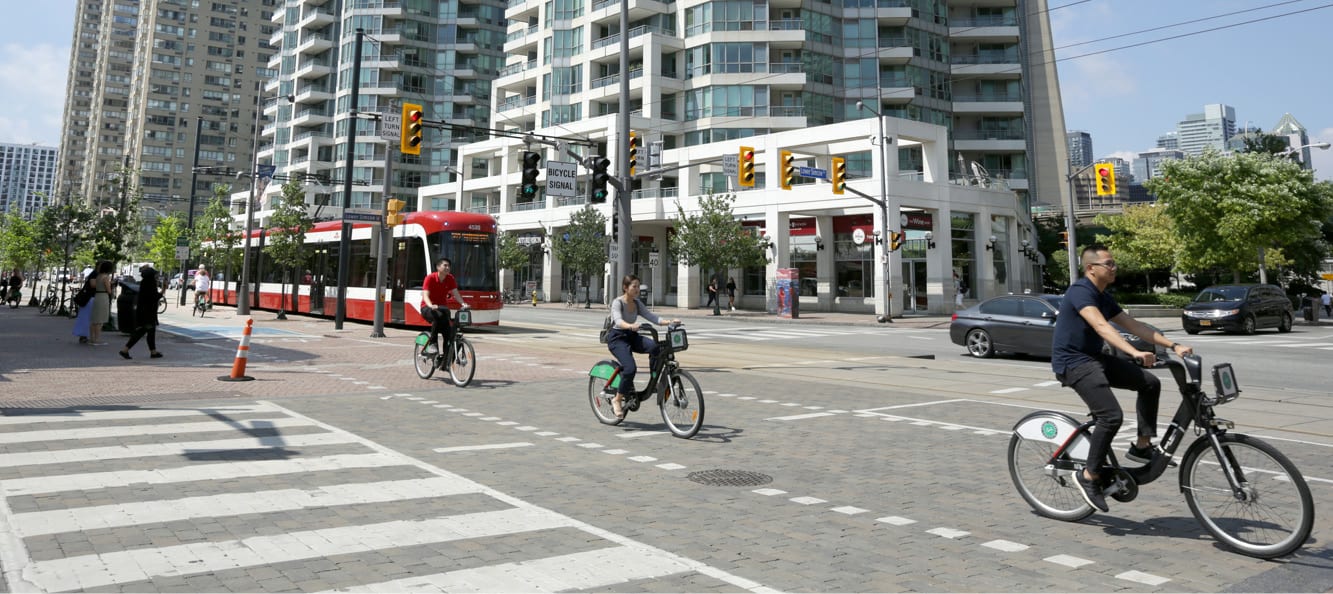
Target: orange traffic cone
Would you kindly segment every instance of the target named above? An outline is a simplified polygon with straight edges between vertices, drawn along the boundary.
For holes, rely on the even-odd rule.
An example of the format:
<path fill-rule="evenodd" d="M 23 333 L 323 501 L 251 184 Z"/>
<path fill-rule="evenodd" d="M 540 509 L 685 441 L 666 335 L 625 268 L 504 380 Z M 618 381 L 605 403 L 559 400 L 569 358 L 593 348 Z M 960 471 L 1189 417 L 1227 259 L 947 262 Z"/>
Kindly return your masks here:
<path fill-rule="evenodd" d="M 256 378 L 244 375 L 248 356 L 249 346 L 253 323 L 253 317 L 247 320 L 230 375 L 217 377 L 218 381 L 251 381 Z"/>

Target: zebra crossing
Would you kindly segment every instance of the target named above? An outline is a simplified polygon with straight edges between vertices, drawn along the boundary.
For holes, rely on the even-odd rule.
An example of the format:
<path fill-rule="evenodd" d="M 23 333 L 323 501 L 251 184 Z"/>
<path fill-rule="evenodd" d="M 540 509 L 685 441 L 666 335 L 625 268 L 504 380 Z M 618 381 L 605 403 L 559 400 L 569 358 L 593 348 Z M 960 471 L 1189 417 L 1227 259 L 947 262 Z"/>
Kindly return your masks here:
<path fill-rule="evenodd" d="M 758 583 L 537 506 L 275 404 L 260 402 L 213 407 L 64 411 L 0 417 L 0 559 L 8 591 L 163 590 L 517 591 L 534 592 L 604 588 L 639 580 L 698 585 L 700 579 L 715 580 L 717 589 L 771 591 Z"/>

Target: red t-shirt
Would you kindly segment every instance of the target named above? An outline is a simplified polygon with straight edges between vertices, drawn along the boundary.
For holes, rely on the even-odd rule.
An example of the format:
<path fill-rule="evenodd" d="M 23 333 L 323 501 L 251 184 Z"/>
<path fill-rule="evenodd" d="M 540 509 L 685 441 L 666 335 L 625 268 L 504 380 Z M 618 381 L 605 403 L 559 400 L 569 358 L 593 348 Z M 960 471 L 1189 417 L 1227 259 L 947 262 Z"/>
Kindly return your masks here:
<path fill-rule="evenodd" d="M 429 296 L 431 302 L 437 306 L 446 306 L 452 309 L 457 309 L 460 304 L 452 300 L 452 292 L 459 287 L 452 273 L 447 275 L 441 279 L 438 272 L 432 272 L 424 279 L 423 288 Z M 424 299 L 421 306 L 424 310 L 426 306 Z"/>

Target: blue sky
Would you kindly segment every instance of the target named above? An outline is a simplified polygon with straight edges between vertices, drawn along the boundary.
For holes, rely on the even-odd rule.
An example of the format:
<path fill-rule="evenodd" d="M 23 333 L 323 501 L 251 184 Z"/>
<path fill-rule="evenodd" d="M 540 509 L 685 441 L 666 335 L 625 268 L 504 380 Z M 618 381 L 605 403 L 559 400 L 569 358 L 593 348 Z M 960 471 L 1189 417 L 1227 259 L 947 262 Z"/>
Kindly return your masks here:
<path fill-rule="evenodd" d="M 1057 47 L 1238 11 L 1250 11 L 1228 17 L 1056 50 L 1067 128 L 1091 132 L 1096 154 L 1125 156 L 1154 147 L 1156 136 L 1174 129 L 1179 120 L 1213 102 L 1234 106 L 1239 126 L 1249 122 L 1268 130 L 1288 111 L 1308 129 L 1312 141 L 1333 141 L 1333 72 L 1328 63 L 1329 47 L 1324 38 L 1333 27 L 1333 4 L 1328 0 L 1048 0 L 1054 9 L 1050 14 Z M 0 99 L 7 109 L 0 110 L 0 142 L 58 145 L 65 84 L 76 0 L 4 0 L 10 24 L 0 44 Z M 1070 57 L 1297 11 L 1308 12 L 1075 59 Z M 1333 180 L 1333 151 L 1315 151 L 1316 176 Z"/>

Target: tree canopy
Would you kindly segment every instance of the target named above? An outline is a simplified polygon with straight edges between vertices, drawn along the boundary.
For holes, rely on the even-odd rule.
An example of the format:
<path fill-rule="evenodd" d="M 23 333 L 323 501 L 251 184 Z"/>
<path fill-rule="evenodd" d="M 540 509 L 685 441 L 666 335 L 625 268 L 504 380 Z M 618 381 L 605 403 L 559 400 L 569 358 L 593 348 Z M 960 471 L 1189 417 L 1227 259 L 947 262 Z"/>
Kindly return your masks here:
<path fill-rule="evenodd" d="M 157 269 L 167 271 L 173 269 L 176 261 L 176 242 L 184 234 L 184 225 L 178 216 L 170 215 L 159 220 L 154 230 L 153 236 L 146 242 L 144 251 L 148 260 L 152 262 Z"/>
<path fill-rule="evenodd" d="M 583 276 L 585 287 L 593 276 L 601 274 L 608 259 L 608 239 L 605 233 L 607 217 L 590 204 L 572 214 L 569 224 L 560 236 L 551 238 L 553 254 L 559 260 Z M 590 294 L 586 299 L 590 304 Z"/>
<path fill-rule="evenodd" d="M 306 208 L 304 191 L 301 182 L 292 179 L 282 186 L 282 195 L 270 219 L 273 228 L 269 233 L 264 250 L 277 264 L 282 275 L 282 290 L 279 309 L 283 309 L 283 302 L 285 302 L 288 272 L 305 264 L 304 242 L 306 233 L 313 227 L 313 222 Z"/>
<path fill-rule="evenodd" d="M 698 266 L 700 270 L 711 275 L 718 274 L 727 269 L 766 264 L 760 237 L 743 227 L 733 214 L 732 206 L 736 196 L 729 194 L 703 196 L 699 201 L 700 211 L 688 215 L 677 202 L 678 219 L 675 224 L 675 234 L 670 236 L 671 250 L 682 263 Z M 715 304 L 714 315 L 721 313 Z"/>

